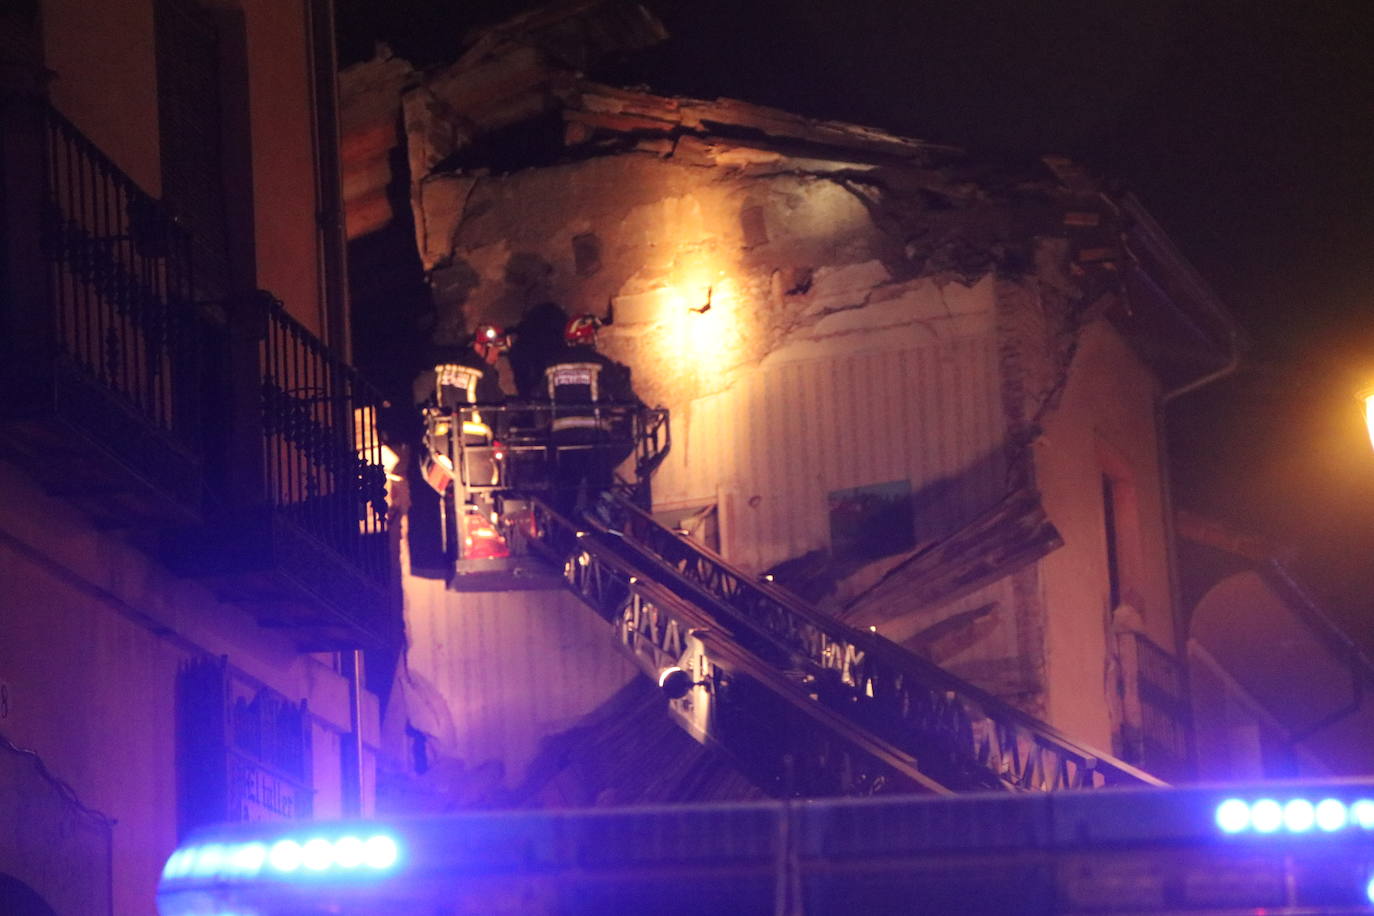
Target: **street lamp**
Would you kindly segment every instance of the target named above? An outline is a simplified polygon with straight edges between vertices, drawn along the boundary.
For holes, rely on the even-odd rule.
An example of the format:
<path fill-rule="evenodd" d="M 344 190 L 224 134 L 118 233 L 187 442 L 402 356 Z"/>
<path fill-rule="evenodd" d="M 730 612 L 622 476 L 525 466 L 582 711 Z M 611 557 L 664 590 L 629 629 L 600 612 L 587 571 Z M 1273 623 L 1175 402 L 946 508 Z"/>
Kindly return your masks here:
<path fill-rule="evenodd" d="M 1364 405 L 1366 425 L 1371 439 L 1371 445 L 1374 445 L 1374 388 L 1369 388 L 1359 393 L 1357 397 L 1362 401 Z"/>

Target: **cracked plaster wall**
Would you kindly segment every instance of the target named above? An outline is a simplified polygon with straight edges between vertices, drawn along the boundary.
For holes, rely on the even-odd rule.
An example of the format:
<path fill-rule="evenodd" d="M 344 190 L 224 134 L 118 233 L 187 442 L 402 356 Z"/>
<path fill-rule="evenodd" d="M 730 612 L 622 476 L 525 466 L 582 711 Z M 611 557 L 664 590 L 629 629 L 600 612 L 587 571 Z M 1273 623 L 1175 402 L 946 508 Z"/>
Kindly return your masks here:
<path fill-rule="evenodd" d="M 753 176 L 632 154 L 519 172 L 505 177 L 436 174 L 418 185 L 418 233 L 436 297 L 436 336 L 455 339 L 479 321 L 515 324 L 528 307 L 551 298 L 572 312 L 614 313 L 614 323 L 601 334 L 602 350 L 631 366 L 640 398 L 672 410 L 674 448 L 653 483 L 656 506 L 718 503 L 723 553 L 733 561 L 756 571 L 829 546 L 828 492 L 890 481 L 910 480 L 921 542 L 945 535 L 1005 493 L 1007 425 L 998 287 L 1019 281 L 926 272 L 897 226 L 911 219 L 884 216 L 881 194 L 861 195 L 842 177 L 780 171 Z M 1024 659 L 1038 644 L 1038 622 L 1027 618 L 1004 586 L 983 595 L 1000 609 L 944 661 L 990 689 L 1018 700 L 1038 693 L 1035 671 Z M 596 239 L 596 264 L 578 263 L 575 240 Z M 964 607 L 962 603 L 927 620 L 932 624 Z M 860 571 L 852 589 L 874 578 Z"/>
<path fill-rule="evenodd" d="M 908 265 L 903 241 L 873 221 L 873 203 L 856 195 L 845 181 L 829 176 L 780 172 L 759 176 L 683 165 L 647 155 L 625 155 L 520 172 L 503 178 L 436 174 L 418 184 L 417 233 L 436 299 L 435 336 L 454 340 L 479 321 L 514 324 L 528 307 L 551 298 L 569 311 L 614 312 L 614 324 L 602 333 L 604 350 L 636 369 L 636 384 L 644 401 L 672 406 L 722 390 L 752 368 L 826 351 L 819 341 L 874 331 L 899 334 L 910 344 L 989 332 L 990 308 L 949 277 L 918 277 Z M 574 240 L 594 238 L 598 256 L 595 265 L 577 265 Z"/>

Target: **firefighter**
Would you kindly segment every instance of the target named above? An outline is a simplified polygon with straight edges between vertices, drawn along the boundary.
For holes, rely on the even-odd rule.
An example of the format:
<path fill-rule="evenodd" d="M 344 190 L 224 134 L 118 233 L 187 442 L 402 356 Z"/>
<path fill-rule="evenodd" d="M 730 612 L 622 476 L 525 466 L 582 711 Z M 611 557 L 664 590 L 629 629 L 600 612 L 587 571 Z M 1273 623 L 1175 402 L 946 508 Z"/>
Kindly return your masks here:
<path fill-rule="evenodd" d="M 484 324 L 477 327 L 466 346 L 457 352 L 438 353 L 432 373 L 426 373 L 416 385 L 416 399 L 426 414 L 426 454 L 422 456 L 424 478 L 436 492 L 443 493 L 454 479 L 453 449 L 450 437 L 456 433 L 462 435 L 464 444 L 474 446 L 491 446 L 494 440 L 493 430 L 479 410 L 466 409 L 478 405 L 500 405 L 505 398 L 496 366 L 499 359 L 509 348 L 509 336 L 496 325 Z M 489 461 L 478 468 L 471 469 L 474 475 L 470 482 L 481 484 L 494 482 L 495 467 Z"/>
<path fill-rule="evenodd" d="M 593 506 L 612 486 L 614 469 L 633 449 L 631 412 L 639 405 L 630 383 L 630 369 L 596 351 L 596 336 L 601 323 L 594 315 L 580 314 L 569 319 L 564 330 L 564 346 L 552 355 L 543 372 L 543 396 L 551 404 L 550 439 L 554 455 L 554 508 L 572 518 L 578 509 Z"/>
<path fill-rule="evenodd" d="M 425 408 L 440 407 L 450 408 L 468 404 L 498 404 L 505 400 L 496 366 L 499 359 L 509 348 L 509 336 L 497 325 L 481 324 L 462 348 L 438 348 L 432 372 L 425 372 L 415 386 L 416 402 Z"/>
<path fill-rule="evenodd" d="M 470 533 L 483 530 L 494 536 L 485 539 L 505 549 L 489 521 L 493 507 L 491 487 L 500 482 L 500 465 L 493 426 L 500 415 L 480 408 L 502 404 L 505 398 L 496 364 L 509 347 L 509 337 L 499 326 L 481 324 L 461 348 L 436 348 L 432 368 L 417 380 L 414 393 L 424 419 L 424 446 L 418 450 L 419 477 L 429 486 L 412 488 L 409 529 L 412 570 L 423 568 L 427 577 L 447 578 L 452 561 L 474 555 Z M 454 486 L 460 475 L 466 487 Z"/>

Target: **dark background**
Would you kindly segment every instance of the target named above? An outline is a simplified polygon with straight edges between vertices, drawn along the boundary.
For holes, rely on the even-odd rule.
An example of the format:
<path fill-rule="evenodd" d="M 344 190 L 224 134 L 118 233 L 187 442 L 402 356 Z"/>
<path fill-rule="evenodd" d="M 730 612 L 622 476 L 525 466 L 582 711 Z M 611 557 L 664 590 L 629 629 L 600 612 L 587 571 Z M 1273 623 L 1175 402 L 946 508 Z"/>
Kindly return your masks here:
<path fill-rule="evenodd" d="M 1251 340 L 1243 368 L 1237 375 L 1174 402 L 1169 415 L 1177 502 L 1269 536 L 1295 571 L 1361 642 L 1374 646 L 1374 458 L 1354 394 L 1374 380 L 1374 0 L 1019 0 L 794 0 L 645 0 L 672 34 L 666 44 L 602 66 L 593 76 L 614 83 L 643 83 L 668 94 L 736 97 L 809 115 L 879 126 L 903 135 L 1019 158 L 1051 152 L 1065 154 L 1137 194 L 1226 303 Z M 452 61 L 466 31 L 539 4 L 426 0 L 337 0 L 342 63 L 366 59 L 378 39 L 421 68 Z"/>

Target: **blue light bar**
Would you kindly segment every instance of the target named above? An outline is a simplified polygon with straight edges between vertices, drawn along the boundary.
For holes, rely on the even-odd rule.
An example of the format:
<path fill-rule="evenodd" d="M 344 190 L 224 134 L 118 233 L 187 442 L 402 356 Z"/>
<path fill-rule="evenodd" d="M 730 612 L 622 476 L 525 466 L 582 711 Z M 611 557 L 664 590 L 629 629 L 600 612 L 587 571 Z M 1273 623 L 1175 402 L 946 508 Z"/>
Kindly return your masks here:
<path fill-rule="evenodd" d="M 1252 801 L 1236 798 L 1228 798 L 1218 804 L 1215 810 L 1215 823 L 1221 832 L 1232 835 L 1245 833 L 1298 835 L 1313 832 L 1332 834 L 1349 829 L 1374 832 L 1374 799 L 1359 799 L 1348 804 L 1338 799 L 1328 797 L 1316 802 L 1305 798 L 1294 798 L 1281 802 L 1272 798 L 1263 798 Z"/>
<path fill-rule="evenodd" d="M 365 837 L 350 833 L 336 836 L 318 835 L 283 837 L 269 844 L 256 840 L 237 842 L 210 842 L 180 848 L 169 857 L 162 872 L 163 881 L 196 880 L 249 880 L 263 877 L 300 880 L 315 876 L 371 875 L 376 876 L 389 872 L 400 861 L 401 851 L 397 839 L 388 834 L 378 833 Z"/>

